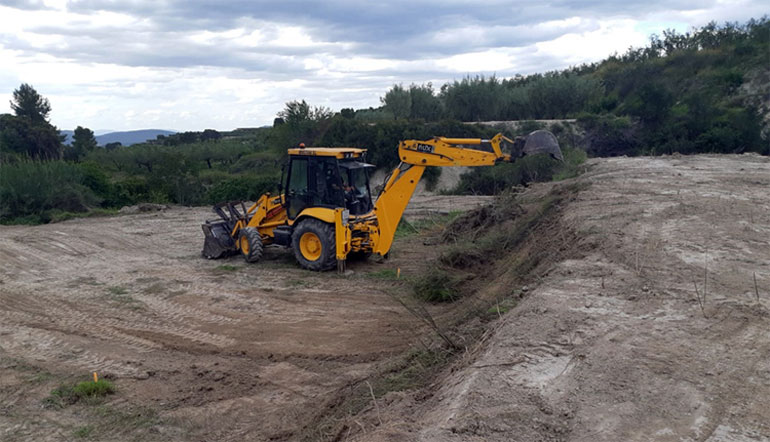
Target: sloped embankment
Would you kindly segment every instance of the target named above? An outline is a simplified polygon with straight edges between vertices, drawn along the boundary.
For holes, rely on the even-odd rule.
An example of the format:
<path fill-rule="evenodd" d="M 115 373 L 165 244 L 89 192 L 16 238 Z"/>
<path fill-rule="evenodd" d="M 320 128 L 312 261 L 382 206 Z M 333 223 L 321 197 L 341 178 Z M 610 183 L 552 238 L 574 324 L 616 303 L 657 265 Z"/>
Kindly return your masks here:
<path fill-rule="evenodd" d="M 541 215 L 508 230 L 512 217 L 493 218 L 494 213 L 515 208 L 486 208 L 463 219 L 466 223 L 454 236 L 468 239 L 486 221 L 485 231 L 507 232 L 495 238 L 487 235 L 467 247 L 471 260 L 459 254 L 447 263 L 456 266 L 487 266 L 487 282 L 478 284 L 482 297 L 493 298 L 502 293 L 519 294 L 526 278 L 534 288 L 524 292 L 516 307 L 492 324 L 476 349 L 470 348 L 462 360 L 438 375 L 433 385 L 415 394 L 393 393 L 382 398 L 375 418 L 381 422 L 375 431 L 358 435 L 359 440 L 521 440 L 590 441 L 645 440 L 739 441 L 770 440 L 770 270 L 770 158 L 746 155 L 592 160 L 588 172 L 573 182 L 533 188 L 518 197 L 519 201 L 543 200 Z M 491 242 L 498 244 L 497 253 L 490 256 Z"/>

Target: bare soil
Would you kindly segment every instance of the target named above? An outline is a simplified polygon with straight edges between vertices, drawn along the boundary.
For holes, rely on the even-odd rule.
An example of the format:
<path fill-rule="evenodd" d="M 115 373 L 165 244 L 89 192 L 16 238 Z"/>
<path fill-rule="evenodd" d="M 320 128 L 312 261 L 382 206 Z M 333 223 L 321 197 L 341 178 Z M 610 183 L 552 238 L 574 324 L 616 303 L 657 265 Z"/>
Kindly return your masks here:
<path fill-rule="evenodd" d="M 248 265 L 239 257 L 211 261 L 200 258 L 203 235 L 199 225 L 206 218 L 216 217 L 208 208 L 173 207 L 163 211 L 113 217 L 80 219 L 44 226 L 0 226 L 0 441 L 70 440 L 79 435 L 101 440 L 296 440 L 324 402 L 337 396 L 342 388 L 371 374 L 377 365 L 401 354 L 423 326 L 383 290 L 398 268 L 407 276 L 424 267 L 434 252 L 418 238 L 397 239 L 390 261 L 349 263 L 347 275 L 308 272 L 298 267 L 291 252 L 283 248 L 268 249 L 262 262 Z M 45 402 L 51 391 L 61 384 L 89 380 L 93 371 L 115 382 L 118 393 L 94 404 L 77 404 L 61 409 Z M 477 207 L 485 198 L 417 196 L 405 215 L 411 219 Z"/>
<path fill-rule="evenodd" d="M 388 393 L 374 400 L 337 435 L 338 440 L 521 441 L 770 441 L 770 159 L 753 155 L 591 159 L 585 174 L 570 182 L 532 186 L 520 196 L 530 200 L 547 199 L 555 192 L 576 189 L 573 196 L 560 202 L 556 216 L 535 226 L 514 256 L 537 261 L 530 275 L 510 275 L 503 260 L 490 268 L 478 297 L 515 293 L 516 308 L 503 308 L 477 344 L 471 343 L 427 388 Z M 200 259 L 201 220 L 211 216 L 205 208 L 171 208 L 160 212 L 95 219 L 83 219 L 45 226 L 0 226 L 0 441 L 116 440 L 313 440 L 318 434 L 308 430 L 347 391 L 415 345 L 415 336 L 429 332 L 384 290 L 393 285 L 392 270 L 400 268 L 405 275 L 426 272 L 442 247 L 416 236 L 397 240 L 391 261 L 350 263 L 351 274 L 313 273 L 299 269 L 288 251 L 273 248 L 257 265 L 247 265 L 238 257 L 218 262 Z M 57 385 L 88 379 L 94 370 L 115 382 L 118 392 L 102 401 L 57 408 L 44 400 Z M 420 197 L 409 208 L 433 205 L 440 214 L 474 207 L 479 199 Z M 440 322 L 465 303 L 428 307 Z"/>
<path fill-rule="evenodd" d="M 368 428 L 357 433 L 355 440 L 512 441 L 770 441 L 770 167 L 770 158 L 753 155 L 733 156 L 676 156 L 657 158 L 616 158 L 589 161 L 587 172 L 573 182 L 581 189 L 560 210 L 559 218 L 546 229 L 537 227 L 519 252 L 541 257 L 536 245 L 556 251 L 552 241 L 563 233 L 570 243 L 548 256 L 556 257 L 515 308 L 494 324 L 478 345 L 437 378 L 431 387 L 416 393 L 392 393 L 380 399 L 377 412 L 358 419 Z M 546 198 L 563 183 L 532 187 L 523 197 Z"/>

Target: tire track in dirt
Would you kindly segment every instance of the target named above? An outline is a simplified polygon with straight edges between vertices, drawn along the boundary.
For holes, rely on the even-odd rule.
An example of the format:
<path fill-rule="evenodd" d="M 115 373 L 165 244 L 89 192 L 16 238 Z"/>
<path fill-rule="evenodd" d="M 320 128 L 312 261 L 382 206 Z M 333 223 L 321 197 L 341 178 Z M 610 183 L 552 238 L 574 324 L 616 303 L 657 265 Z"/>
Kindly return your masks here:
<path fill-rule="evenodd" d="M 120 376 L 133 376 L 137 374 L 137 368 L 101 355 L 77 345 L 72 344 L 65 336 L 59 333 L 21 325 L 15 325 L 11 327 L 2 323 L 0 327 L 0 336 L 3 336 L 3 348 L 12 356 L 22 358 L 31 353 L 37 361 L 52 361 L 81 369 L 85 372 L 98 371 L 111 373 Z"/>
<path fill-rule="evenodd" d="M 19 369 L 0 367 L 2 379 L 14 379 L 0 389 L 19 398 L 13 405 L 14 418 L 0 417 L 4 430 L 22 423 L 19 419 L 36 419 L 40 423 L 15 432 L 9 439 L 56 440 L 54 429 L 65 429 L 63 439 L 82 423 L 76 408 L 40 413 L 39 400 L 60 383 L 93 371 L 111 375 L 120 390 L 110 407 L 152 406 L 171 422 L 167 426 L 184 425 L 186 431 L 171 433 L 170 439 L 187 440 L 190 433 L 203 440 L 240 440 L 267 433 L 285 441 L 317 412 L 318 408 L 345 386 L 370 375 L 374 367 L 406 349 L 424 325 L 404 312 L 402 307 L 378 288 L 387 281 L 366 277 L 367 273 L 398 267 L 407 272 L 418 268 L 432 251 L 421 244 L 411 244 L 382 267 L 371 262 L 352 266 L 353 275 L 317 274 L 298 269 L 287 250 L 269 249 L 264 263 L 246 265 L 238 258 L 212 262 L 199 258 L 202 235 L 199 225 L 210 209 L 173 208 L 161 213 L 73 220 L 53 225 L 0 227 L 0 353 L 52 372 L 53 378 L 41 381 L 36 396 L 14 395 L 28 387 L 20 377 L 4 375 Z"/>

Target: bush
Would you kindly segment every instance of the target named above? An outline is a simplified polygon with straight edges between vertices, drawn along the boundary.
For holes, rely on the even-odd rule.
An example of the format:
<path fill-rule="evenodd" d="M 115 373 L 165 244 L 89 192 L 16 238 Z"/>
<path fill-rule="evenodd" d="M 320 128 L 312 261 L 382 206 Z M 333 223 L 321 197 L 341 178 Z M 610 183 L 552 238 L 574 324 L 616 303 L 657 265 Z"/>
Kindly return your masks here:
<path fill-rule="evenodd" d="M 97 206 L 101 199 L 86 185 L 86 177 L 79 166 L 58 161 L 51 162 L 24 162 L 0 165 L 0 221 L 6 223 L 19 219 L 26 223 L 44 223 L 50 221 L 52 210 L 80 213 Z"/>
<path fill-rule="evenodd" d="M 458 286 L 461 281 L 442 269 L 438 269 L 414 281 L 413 289 L 416 297 L 421 300 L 429 302 L 451 302 L 456 300 L 459 296 Z"/>
<path fill-rule="evenodd" d="M 266 192 L 271 192 L 275 190 L 278 179 L 273 177 L 257 176 L 250 176 L 239 176 L 222 181 L 216 184 L 208 191 L 207 198 L 210 203 L 217 203 L 226 201 L 241 200 L 245 200 L 256 201 L 260 196 Z"/>
<path fill-rule="evenodd" d="M 555 177 L 562 179 L 573 173 L 577 174 L 577 164 L 566 163 L 570 161 L 581 162 L 585 160 L 585 153 L 577 149 L 565 149 L 565 164 L 544 155 L 527 156 L 513 163 L 503 163 L 490 167 L 478 167 L 462 175 L 459 183 L 451 192 L 458 194 L 494 195 L 516 186 L 523 185 L 532 182 L 552 181 Z M 570 156 L 566 156 L 566 152 L 570 152 Z"/>

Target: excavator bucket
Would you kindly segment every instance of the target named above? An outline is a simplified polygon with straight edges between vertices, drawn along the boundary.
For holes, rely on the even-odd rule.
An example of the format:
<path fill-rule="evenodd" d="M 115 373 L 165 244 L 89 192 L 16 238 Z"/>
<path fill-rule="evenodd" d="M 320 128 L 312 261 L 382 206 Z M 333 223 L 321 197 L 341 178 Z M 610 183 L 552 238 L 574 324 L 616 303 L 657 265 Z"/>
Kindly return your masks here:
<path fill-rule="evenodd" d="M 201 253 L 205 258 L 212 259 L 216 259 L 228 256 L 237 253 L 235 242 L 230 233 L 232 232 L 239 220 L 248 223 L 249 216 L 243 201 L 233 201 L 231 202 L 226 202 L 215 205 L 212 210 L 220 217 L 220 220 L 208 221 L 201 226 L 205 236 L 203 249 Z M 239 205 L 241 210 L 237 209 Z"/>
<path fill-rule="evenodd" d="M 202 256 L 208 259 L 216 259 L 228 256 L 237 252 L 234 241 L 230 235 L 230 231 L 226 222 L 221 221 L 217 222 L 208 222 L 202 225 L 202 228 L 205 236 L 203 248 L 201 252 Z"/>
<path fill-rule="evenodd" d="M 555 159 L 563 162 L 564 159 L 557 140 L 555 136 L 550 131 L 544 130 L 536 130 L 527 136 L 523 147 L 522 152 L 527 155 L 542 153 L 548 154 Z"/>

